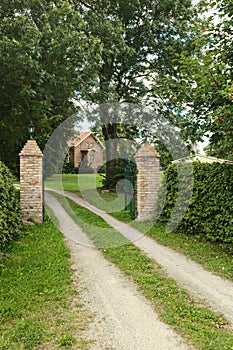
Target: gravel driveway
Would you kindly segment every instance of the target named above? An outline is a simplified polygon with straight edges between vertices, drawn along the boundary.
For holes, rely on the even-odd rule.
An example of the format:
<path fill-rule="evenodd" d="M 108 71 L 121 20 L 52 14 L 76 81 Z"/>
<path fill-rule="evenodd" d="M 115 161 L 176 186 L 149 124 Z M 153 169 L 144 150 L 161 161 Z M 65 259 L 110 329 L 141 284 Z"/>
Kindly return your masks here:
<path fill-rule="evenodd" d="M 222 313 L 228 320 L 233 328 L 233 283 L 218 276 L 204 269 L 201 264 L 199 264 L 189 259 L 183 255 L 169 248 L 163 246 L 157 243 L 152 239 L 144 235 L 140 232 L 128 225 L 118 221 L 103 211 L 91 205 L 74 194 L 64 191 L 64 194 L 78 204 L 94 212 L 100 216 L 113 227 L 146 253 L 166 270 L 169 276 L 176 280 L 179 285 L 188 290 L 190 294 L 206 302 L 206 304 L 210 306 L 212 310 Z"/>
<path fill-rule="evenodd" d="M 118 350 L 131 349 L 149 350 L 176 349 L 191 349 L 177 334 L 159 320 L 148 301 L 138 293 L 136 287 L 125 278 L 116 267 L 106 261 L 94 247 L 88 238 L 68 215 L 53 195 L 46 193 L 46 202 L 52 209 L 59 220 L 60 228 L 68 239 L 68 243 L 72 253 L 75 269 L 81 272 L 84 293 L 83 297 L 91 302 L 91 307 L 96 313 L 96 321 L 93 325 L 91 338 L 98 340 L 92 349 Z M 180 285 L 188 290 L 193 295 L 203 300 L 215 311 L 221 312 L 233 324 L 233 283 L 204 270 L 202 266 L 188 259 L 184 256 L 170 249 L 158 244 L 149 237 L 143 236 L 140 232 L 125 224 L 116 220 L 104 212 L 92 206 L 74 194 L 65 191 L 65 195 L 80 205 L 85 207 L 101 216 L 112 226 L 165 268 L 170 277 L 174 278 Z M 74 243 L 81 240 L 82 245 Z M 57 194 L 64 192 L 56 190 Z"/>
<path fill-rule="evenodd" d="M 81 283 L 81 292 L 79 287 L 79 292 L 83 301 L 95 314 L 95 318 L 86 335 L 87 339 L 93 339 L 94 341 L 89 348 L 93 350 L 195 350 L 192 346 L 187 344 L 172 328 L 160 321 L 152 306 L 138 291 L 136 286 L 132 283 L 112 264 L 105 260 L 99 251 L 94 247 L 92 243 L 85 234 L 69 216 L 57 200 L 51 194 L 46 194 L 46 203 L 52 210 L 59 221 L 60 230 L 65 234 L 67 244 L 70 249 L 73 263 L 72 267 L 79 276 Z M 86 245 L 75 242 L 77 240 L 85 241 Z"/>

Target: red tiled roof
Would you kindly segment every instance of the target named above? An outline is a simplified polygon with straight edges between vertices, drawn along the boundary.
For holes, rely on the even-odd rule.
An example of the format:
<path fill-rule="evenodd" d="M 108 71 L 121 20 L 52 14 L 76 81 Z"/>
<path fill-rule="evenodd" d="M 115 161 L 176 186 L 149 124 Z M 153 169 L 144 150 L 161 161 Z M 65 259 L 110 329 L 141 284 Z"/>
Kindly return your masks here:
<path fill-rule="evenodd" d="M 74 142 L 74 146 L 76 146 L 82 142 L 84 140 L 90 135 L 93 133 L 89 130 L 88 131 L 80 132 L 80 133 L 78 137 Z"/>
<path fill-rule="evenodd" d="M 79 144 L 90 135 L 93 133 L 89 130 L 88 131 L 80 132 L 80 133 L 76 139 L 74 140 L 69 140 L 68 143 L 68 147 L 77 146 Z"/>
<path fill-rule="evenodd" d="M 76 147 L 77 146 L 85 140 L 88 136 L 92 134 L 92 133 L 89 129 L 88 131 L 80 132 L 80 133 L 76 139 L 74 140 L 69 140 L 68 143 L 68 147 L 72 147 L 72 146 Z M 102 147 L 104 150 L 104 147 L 100 141 L 93 135 L 93 136 Z"/>
<path fill-rule="evenodd" d="M 80 132 L 79 139 L 82 140 L 84 139 L 91 134 L 91 132 L 89 129 L 88 131 L 82 132 Z"/>

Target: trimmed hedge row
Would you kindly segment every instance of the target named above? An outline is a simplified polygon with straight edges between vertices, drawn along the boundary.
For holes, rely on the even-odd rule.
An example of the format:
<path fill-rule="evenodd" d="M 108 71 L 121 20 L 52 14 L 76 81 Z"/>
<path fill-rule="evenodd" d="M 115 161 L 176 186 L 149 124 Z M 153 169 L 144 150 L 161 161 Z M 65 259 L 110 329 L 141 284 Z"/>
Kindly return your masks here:
<path fill-rule="evenodd" d="M 6 243 L 6 242 L 15 238 L 19 235 L 22 225 L 21 213 L 19 200 L 19 196 L 13 184 L 14 180 L 13 176 L 8 168 L 0 161 L 0 251 Z"/>
<path fill-rule="evenodd" d="M 190 180 L 193 172 L 194 184 L 192 196 L 188 210 L 177 228 L 179 230 L 187 234 L 204 234 L 208 240 L 229 243 L 233 243 L 233 165 L 224 163 L 214 163 L 210 164 L 206 163 L 194 162 L 192 168 L 184 164 L 179 166 L 187 170 L 181 172 L 179 168 L 179 174 L 184 173 L 180 178 L 180 183 L 183 188 L 183 205 L 187 200 L 186 194 L 190 189 Z M 167 168 L 163 182 L 163 186 L 167 187 L 167 194 L 165 204 L 161 216 L 162 221 L 167 222 L 171 216 L 178 193 L 178 180 L 177 165 L 173 164 Z M 179 220 L 179 209 L 178 211 L 173 220 Z"/>

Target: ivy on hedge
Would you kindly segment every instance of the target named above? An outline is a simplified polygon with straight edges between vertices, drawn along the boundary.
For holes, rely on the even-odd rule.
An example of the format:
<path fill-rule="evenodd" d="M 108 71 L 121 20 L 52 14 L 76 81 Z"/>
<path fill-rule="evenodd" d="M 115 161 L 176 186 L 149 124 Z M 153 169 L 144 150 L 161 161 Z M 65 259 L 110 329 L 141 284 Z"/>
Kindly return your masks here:
<path fill-rule="evenodd" d="M 19 196 L 13 184 L 14 182 L 14 178 L 9 169 L 0 161 L 0 251 L 6 243 L 6 242 L 15 238 L 19 235 L 21 230 L 22 224 L 21 213 L 19 200 Z"/>
<path fill-rule="evenodd" d="M 194 186 L 189 208 L 179 225 L 177 229 L 187 234 L 203 234 L 208 240 L 228 243 L 233 243 L 233 165 L 225 163 L 214 163 L 210 164 L 206 163 L 194 162 L 193 167 Z M 161 215 L 161 219 L 166 222 L 171 217 L 178 193 L 178 181 L 177 165 L 173 164 L 167 168 L 164 176 L 162 189 L 166 187 L 167 192 L 165 204 Z M 180 183 L 189 185 L 188 177 L 192 174 L 183 171 L 183 178 L 180 179 Z M 186 166 L 178 164 L 178 166 Z"/>

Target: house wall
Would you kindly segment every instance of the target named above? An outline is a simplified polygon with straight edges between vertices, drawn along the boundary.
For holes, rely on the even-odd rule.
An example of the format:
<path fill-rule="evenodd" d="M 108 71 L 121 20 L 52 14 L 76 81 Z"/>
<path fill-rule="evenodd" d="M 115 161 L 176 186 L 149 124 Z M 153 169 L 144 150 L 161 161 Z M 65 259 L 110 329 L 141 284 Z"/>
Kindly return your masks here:
<path fill-rule="evenodd" d="M 74 148 L 74 167 L 79 167 L 79 166 L 81 162 L 81 155 L 80 146 L 78 146 Z"/>
<path fill-rule="evenodd" d="M 88 151 L 87 158 L 88 165 L 90 165 L 95 171 L 99 168 L 98 167 L 102 165 L 103 161 L 103 150 L 102 148 L 97 142 L 93 135 L 90 135 L 85 139 L 78 145 L 74 148 L 74 166 L 78 168 L 82 160 L 82 152 L 80 151 Z M 91 151 L 94 147 L 95 151 Z"/>
<path fill-rule="evenodd" d="M 91 135 L 89 136 L 84 140 L 83 141 L 80 145 L 81 148 L 79 149 L 84 150 L 88 150 L 92 148 L 97 146 L 97 143 L 94 137 L 92 136 L 94 135 Z"/>
<path fill-rule="evenodd" d="M 69 157 L 71 162 L 74 162 L 74 150 L 75 149 L 71 148 L 69 150 Z"/>

